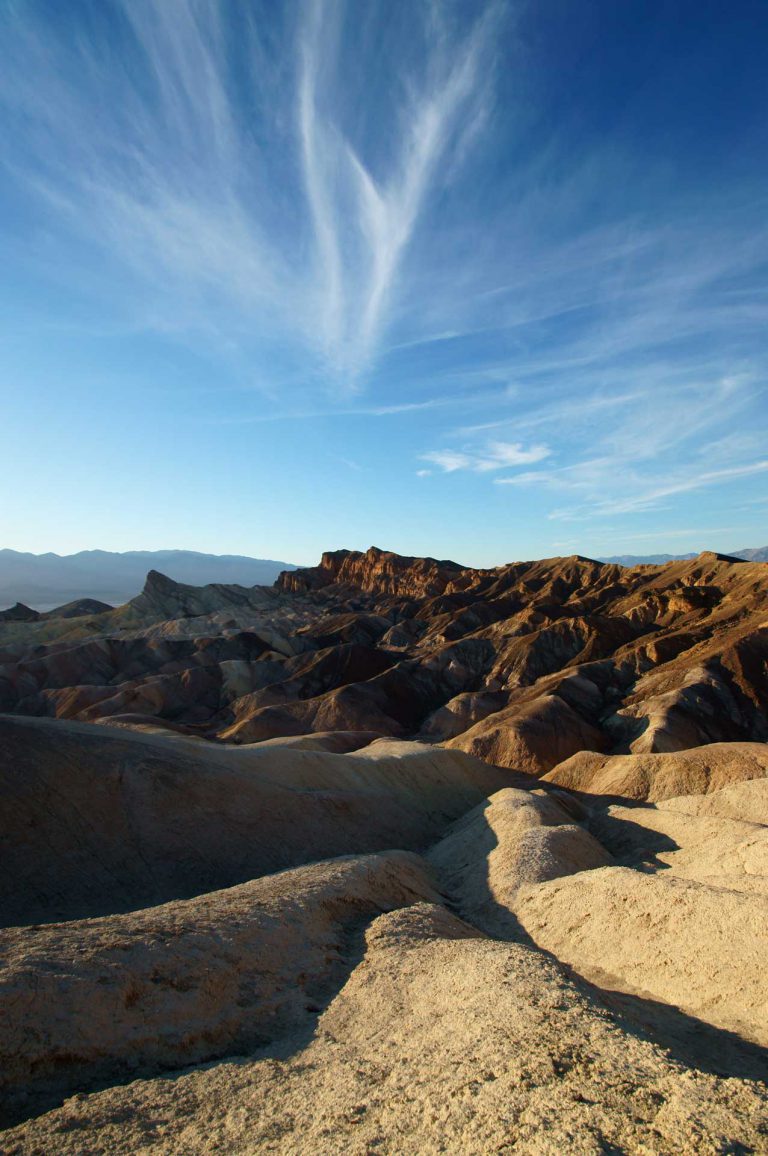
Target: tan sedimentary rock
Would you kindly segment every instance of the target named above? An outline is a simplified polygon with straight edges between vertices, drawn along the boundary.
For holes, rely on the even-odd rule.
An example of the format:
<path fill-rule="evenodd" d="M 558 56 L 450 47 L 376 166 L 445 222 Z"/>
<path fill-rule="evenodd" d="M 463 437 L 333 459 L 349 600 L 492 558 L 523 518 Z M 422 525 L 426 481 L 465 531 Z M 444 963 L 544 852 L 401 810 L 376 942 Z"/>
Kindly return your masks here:
<path fill-rule="evenodd" d="M 456 822 L 444 838 L 431 849 L 427 857 L 439 873 L 441 881 L 465 918 L 490 933 L 516 935 L 518 924 L 515 915 L 517 895 L 525 885 L 607 865 L 613 861 L 610 855 L 590 833 L 580 826 L 554 796 L 508 788 L 497 793 Z"/>
<path fill-rule="evenodd" d="M 577 751 L 603 746 L 605 741 L 599 730 L 588 723 L 561 698 L 554 695 L 545 695 L 519 709 L 514 707 L 490 716 L 445 744 L 451 748 L 465 751 L 490 762 L 515 768 L 534 775 L 542 775 Z"/>
<path fill-rule="evenodd" d="M 83 1086 L 199 1063 L 214 1056 L 247 1053 L 281 1036 L 304 1028 L 344 973 L 342 953 L 359 922 L 394 907 L 437 898 L 424 861 L 406 852 L 387 853 L 333 860 L 281 873 L 224 890 L 126 915 L 0 931 L 0 1003 L 5 1011 L 0 1022 L 0 1095 L 5 1111 L 46 1107 Z"/>
<path fill-rule="evenodd" d="M 419 905 L 379 917 L 367 931 L 364 958 L 320 1019 L 312 1042 L 300 1040 L 273 1056 L 220 1064 L 167 1079 L 151 1079 L 78 1098 L 3 1137 L 6 1156 L 108 1154 L 115 1156 L 277 1152 L 281 1153 L 460 1152 L 475 1156 L 508 1149 L 526 1156 L 590 1155 L 609 1149 L 634 1155 L 715 1154 L 739 1149 L 763 1151 L 768 1114 L 765 1088 L 750 1079 L 724 1079 L 677 1063 L 674 1033 L 659 1048 L 614 1018 L 569 980 L 557 964 L 528 947 L 489 940 L 439 907 Z"/>
<path fill-rule="evenodd" d="M 0 719 L 0 913 L 4 924 L 84 917 L 139 908 L 224 887 L 273 871 L 330 856 L 391 848 L 420 849 L 439 838 L 447 825 L 487 795 L 510 781 L 510 774 L 458 752 L 420 746 L 403 757 L 359 757 L 291 747 L 222 747 L 179 736 L 170 737 L 46 720 Z"/>
<path fill-rule="evenodd" d="M 768 773 L 768 743 L 714 743 L 674 753 L 607 755 L 592 751 L 580 751 L 556 766 L 542 778 L 567 789 L 599 795 L 619 795 L 653 802 L 680 795 L 703 794 L 720 790 L 729 784 L 765 777 Z"/>
<path fill-rule="evenodd" d="M 692 815 L 717 816 L 768 826 L 768 777 L 741 782 L 737 782 L 727 787 L 723 787 L 709 795 L 694 795 L 678 796 L 666 799 L 660 805 L 661 809 Z"/>
<path fill-rule="evenodd" d="M 518 899 L 515 914 L 534 942 L 600 985 L 666 1001 L 707 1022 L 764 1045 L 768 1044 L 768 1015 L 764 971 L 764 956 L 768 924 L 768 895 L 744 893 L 708 886 L 664 872 L 649 874 L 623 867 L 608 867 L 535 885 Z"/>

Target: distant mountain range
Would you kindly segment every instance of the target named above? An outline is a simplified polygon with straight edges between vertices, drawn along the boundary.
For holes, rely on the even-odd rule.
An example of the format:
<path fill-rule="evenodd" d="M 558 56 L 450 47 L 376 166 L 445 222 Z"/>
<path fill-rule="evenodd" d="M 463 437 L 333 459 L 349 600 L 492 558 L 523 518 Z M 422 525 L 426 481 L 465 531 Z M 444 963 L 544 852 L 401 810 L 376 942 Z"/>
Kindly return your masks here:
<path fill-rule="evenodd" d="M 178 582 L 194 586 L 216 583 L 248 586 L 273 584 L 281 571 L 298 569 L 295 565 L 283 561 L 235 555 L 217 555 L 181 550 L 111 552 L 100 550 L 83 551 L 69 555 L 24 553 L 9 549 L 0 549 L 0 609 L 19 602 L 42 612 L 75 600 L 93 599 L 119 606 L 140 593 L 149 570 L 157 570 Z M 598 559 L 630 567 L 643 564 L 659 564 L 696 557 L 696 552 L 681 554 L 617 555 Z M 768 562 L 768 547 L 734 551 L 730 556 L 752 561 Z"/>
<path fill-rule="evenodd" d="M 182 550 L 112 552 L 99 550 L 91 550 L 63 556 L 53 553 L 35 554 L 0 548 L 0 608 L 19 601 L 41 611 L 77 599 L 90 598 L 116 605 L 126 602 L 141 592 L 148 570 L 159 570 L 179 582 L 197 586 L 212 583 L 237 584 L 247 586 L 272 584 L 282 570 L 292 570 L 296 567 L 287 562 L 232 555 L 215 555 Z"/>
<path fill-rule="evenodd" d="M 619 564 L 628 567 L 645 564 L 658 565 L 673 561 L 688 560 L 696 557 L 698 552 L 690 552 L 679 554 L 653 554 L 640 556 L 636 555 L 618 555 L 607 557 L 599 557 L 599 561 Z M 759 548 L 751 548 L 728 552 L 729 557 L 758 562 L 768 562 L 768 546 Z"/>

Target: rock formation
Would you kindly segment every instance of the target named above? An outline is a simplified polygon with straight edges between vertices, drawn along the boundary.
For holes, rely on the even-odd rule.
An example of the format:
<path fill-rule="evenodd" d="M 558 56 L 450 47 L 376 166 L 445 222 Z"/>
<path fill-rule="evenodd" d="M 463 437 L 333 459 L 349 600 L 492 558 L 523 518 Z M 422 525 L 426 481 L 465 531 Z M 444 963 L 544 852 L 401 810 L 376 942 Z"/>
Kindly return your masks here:
<path fill-rule="evenodd" d="M 682 794 L 704 794 L 721 789 L 729 784 L 761 778 L 768 774 L 768 745 L 761 743 L 735 743 L 713 743 L 691 749 L 663 754 L 602 755 L 594 751 L 582 750 L 555 766 L 543 779 L 574 791 L 580 791 L 601 795 L 614 795 L 654 802 Z"/>
<path fill-rule="evenodd" d="M 511 780 L 509 774 L 462 753 L 413 746 L 367 758 L 285 747 L 221 748 L 183 737 L 173 739 L 74 723 L 0 718 L 0 916 L 4 925 L 88 917 L 145 907 L 227 886 L 294 865 L 338 855 L 396 848 L 421 849 L 438 837 L 446 825 Z"/>
<path fill-rule="evenodd" d="M 517 785 L 499 790 L 442 829 L 425 856 L 397 850 L 335 858 L 146 909 L 94 919 L 11 927 L 0 933 L 0 997 L 6 1010 L 0 1028 L 5 1121 L 2 1150 L 8 1153 L 158 1152 L 437 1151 L 442 1146 L 475 1153 L 511 1146 L 526 1153 L 613 1150 L 637 1153 L 764 1151 L 768 1124 L 768 1065 L 763 966 L 768 909 L 768 827 L 753 820 L 765 812 L 767 779 L 658 805 L 608 806 L 596 796 L 588 807 L 560 789 Z M 438 779 L 424 774 L 410 745 L 383 742 L 368 754 L 330 756 L 329 772 L 291 748 L 258 748 L 262 756 L 281 749 L 289 761 L 264 770 L 274 783 L 310 779 L 326 795 L 329 775 L 365 796 L 385 760 L 403 765 L 389 785 L 429 813 L 440 793 L 439 779 L 468 756 L 437 751 Z M 158 752 L 174 761 L 177 741 L 129 734 L 119 741 L 156 754 L 143 773 L 160 784 L 167 774 Z M 72 816 L 62 797 L 35 791 L 39 818 L 47 808 L 66 829 Z M 214 748 L 197 743 L 197 763 L 183 769 L 192 798 Z M 286 827 L 284 809 L 276 804 L 260 816 L 265 839 Z M 34 721 L 28 730 L 97 734 L 98 729 Z M 146 848 L 148 865 L 161 869 L 166 848 Z M 233 826 L 222 811 L 219 834 L 223 851 Z M 192 856 L 200 832 L 187 832 L 187 854 Z M 96 802 L 89 815 L 95 826 L 103 819 Z M 33 907 L 39 884 L 25 883 Z M 151 818 L 152 793 L 142 800 Z M 219 753 L 240 759 L 244 750 Z"/>
<path fill-rule="evenodd" d="M 37 611 L 20 602 L 16 602 L 16 604 L 4 610 L 0 610 L 0 622 L 34 622 L 39 620 L 41 616 Z"/>
<path fill-rule="evenodd" d="M 575 556 L 474 571 L 452 562 L 402 557 L 373 548 L 365 553 L 338 551 L 324 555 L 318 567 L 283 573 L 275 587 L 185 586 L 152 571 L 140 596 L 117 610 L 86 615 L 0 623 L 0 709 L 13 713 L 140 726 L 183 727 L 208 739 L 238 744 L 342 730 L 443 743 L 497 764 L 539 775 L 556 770 L 578 789 L 589 789 L 587 781 L 577 782 L 569 759 L 586 751 L 602 757 L 603 779 L 614 756 L 670 754 L 715 743 L 762 743 L 768 740 L 768 629 L 765 624 L 768 575 L 766 565 L 710 554 L 666 565 L 627 569 Z"/>
<path fill-rule="evenodd" d="M 122 608 L 0 623 L 0 1076 L 4 1155 L 119 1154 L 466 1152 L 662 1154 L 768 1152 L 768 1027 L 764 975 L 768 928 L 768 640 L 765 620 L 768 568 L 715 555 L 634 570 L 574 557 L 476 571 L 450 563 L 371 551 L 325 554 L 319 567 L 284 575 L 276 587 L 185 586 L 152 572 L 141 595 Z"/>

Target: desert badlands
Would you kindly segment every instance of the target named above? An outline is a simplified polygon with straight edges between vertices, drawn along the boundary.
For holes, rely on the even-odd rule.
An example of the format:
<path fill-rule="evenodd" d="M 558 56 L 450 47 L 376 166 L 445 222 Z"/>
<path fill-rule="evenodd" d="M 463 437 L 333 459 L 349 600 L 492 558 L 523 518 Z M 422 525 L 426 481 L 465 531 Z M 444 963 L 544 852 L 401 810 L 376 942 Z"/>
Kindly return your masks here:
<path fill-rule="evenodd" d="M 325 554 L 317 567 L 285 572 L 273 587 L 187 586 L 151 571 L 142 594 L 116 610 L 87 600 L 40 615 L 19 606 L 0 616 L 0 1053 L 4 1156 L 244 1153 L 713 1154 L 768 1151 L 768 565 L 707 553 L 683 561 L 626 568 L 574 556 L 480 570 L 372 550 Z"/>

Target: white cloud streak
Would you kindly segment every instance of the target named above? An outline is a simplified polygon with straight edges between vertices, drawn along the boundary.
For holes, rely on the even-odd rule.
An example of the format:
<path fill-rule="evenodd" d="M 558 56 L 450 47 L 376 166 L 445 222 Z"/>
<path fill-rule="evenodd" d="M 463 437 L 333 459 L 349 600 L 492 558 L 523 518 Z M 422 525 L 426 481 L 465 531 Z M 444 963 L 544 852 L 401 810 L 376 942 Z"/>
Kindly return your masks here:
<path fill-rule="evenodd" d="M 370 364 L 387 321 L 387 315 L 405 253 L 436 180 L 438 164 L 462 146 L 461 114 L 465 122 L 477 116 L 487 87 L 490 38 L 496 9 L 489 7 L 466 42 L 447 53 L 436 44 L 432 58 L 426 62 L 427 81 L 414 91 L 399 115 L 402 125 L 400 149 L 382 178 L 377 180 L 361 155 L 335 122 L 322 117 L 319 108 L 321 64 L 331 51 L 322 24 L 330 6 L 313 0 L 310 19 L 302 37 L 298 119 L 302 144 L 303 175 L 314 228 L 321 302 L 320 319 L 325 351 L 338 373 L 354 384 Z"/>
<path fill-rule="evenodd" d="M 493 478 L 495 485 L 534 489 L 538 494 L 567 500 L 549 511 L 550 520 L 585 522 L 617 514 L 628 515 L 659 511 L 680 496 L 714 486 L 721 488 L 745 478 L 766 473 L 766 462 L 757 459 L 765 440 L 761 422 L 748 430 L 742 428 L 760 385 L 750 373 L 743 371 L 706 380 L 706 376 L 679 381 L 671 374 L 669 387 L 654 374 L 646 379 L 646 390 L 625 394 L 588 396 L 575 402 L 556 400 L 511 419 L 459 429 L 457 435 L 492 428 L 514 427 L 517 433 L 547 432 L 556 441 L 561 430 L 567 429 L 574 450 L 565 464 Z M 735 421 L 738 431 L 722 434 L 723 429 Z M 455 452 L 462 461 L 463 449 Z"/>
<path fill-rule="evenodd" d="M 421 459 L 439 467 L 445 474 L 465 470 L 482 473 L 539 462 L 550 456 L 551 451 L 547 445 L 532 445 L 526 448 L 520 443 L 509 443 L 497 441 L 489 441 L 482 448 L 459 450 L 442 450 L 430 451 L 420 455 Z"/>
<path fill-rule="evenodd" d="M 2 28 L 6 45 L 0 100 L 25 127 L 24 145 L 15 161 L 15 177 L 45 201 L 72 235 L 127 271 L 136 284 L 120 286 L 149 326 L 203 331 L 235 344 L 287 342 L 304 351 L 306 372 L 338 395 L 357 390 L 375 361 L 394 306 L 400 298 L 403 263 L 431 197 L 445 185 L 447 169 L 467 159 L 466 137 L 475 131 L 492 78 L 493 31 L 500 10 L 489 4 L 460 36 L 439 31 L 439 12 L 426 2 L 410 8 L 410 32 L 424 36 L 425 58 L 411 61 L 378 116 L 395 145 L 386 154 L 376 135 L 355 143 L 344 123 L 346 59 L 340 57 L 340 32 L 361 22 L 357 6 L 337 0 L 310 0 L 267 14 L 253 5 L 231 6 L 185 0 L 110 0 L 70 40 L 31 5 L 9 10 Z M 280 25 L 278 50 L 266 37 L 272 24 Z"/>

